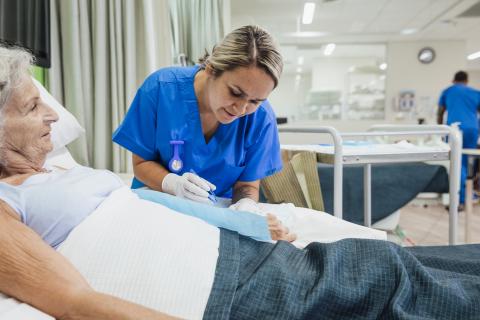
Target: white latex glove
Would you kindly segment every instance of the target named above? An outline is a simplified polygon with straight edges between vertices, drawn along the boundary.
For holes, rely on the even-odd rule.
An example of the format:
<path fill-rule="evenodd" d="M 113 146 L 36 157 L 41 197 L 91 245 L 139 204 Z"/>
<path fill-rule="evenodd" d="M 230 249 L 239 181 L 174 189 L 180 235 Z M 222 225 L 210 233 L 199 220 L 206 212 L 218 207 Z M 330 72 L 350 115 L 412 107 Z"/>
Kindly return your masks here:
<path fill-rule="evenodd" d="M 230 206 L 229 209 L 235 210 L 238 211 L 245 211 L 254 213 L 260 215 L 265 216 L 265 213 L 261 211 L 259 207 L 257 202 L 252 199 L 248 198 L 243 198 L 238 201 Z"/>
<path fill-rule="evenodd" d="M 162 182 L 162 190 L 167 193 L 184 198 L 199 202 L 207 203 L 211 203 L 211 200 L 208 198 L 210 189 L 212 192 L 216 189 L 215 185 L 193 173 L 188 172 L 181 175 L 182 176 L 172 173 L 166 175 Z"/>

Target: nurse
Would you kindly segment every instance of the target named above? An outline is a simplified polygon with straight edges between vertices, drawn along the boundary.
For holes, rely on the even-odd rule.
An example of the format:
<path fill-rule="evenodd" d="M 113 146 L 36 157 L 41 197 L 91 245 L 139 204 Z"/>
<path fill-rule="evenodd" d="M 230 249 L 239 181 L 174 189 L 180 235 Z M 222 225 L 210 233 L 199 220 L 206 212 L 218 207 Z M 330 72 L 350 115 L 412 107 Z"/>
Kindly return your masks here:
<path fill-rule="evenodd" d="M 275 113 L 266 98 L 277 85 L 283 68 L 282 58 L 271 36 L 258 26 L 244 26 L 228 34 L 225 38 L 200 60 L 200 64 L 192 67 L 171 67 L 160 69 L 148 77 L 138 91 L 123 122 L 113 134 L 113 141 L 133 152 L 133 166 L 135 178 L 131 188 L 147 187 L 200 202 L 215 201 L 213 194 L 223 197 L 233 197 L 233 209 L 255 211 L 259 195 L 259 180 L 282 169 Z"/>
<path fill-rule="evenodd" d="M 480 110 L 480 92 L 468 86 L 468 74 L 463 71 L 458 71 L 454 76 L 453 84 L 444 90 L 441 95 L 439 101 L 439 106 L 437 114 L 437 123 L 442 125 L 445 112 L 447 112 L 447 124 L 459 123 L 459 127 L 462 132 L 463 142 L 463 148 L 467 148 L 476 149 L 479 130 L 479 124 L 478 113 Z M 460 188 L 460 203 L 459 210 L 462 210 L 465 202 L 465 184 L 467 176 L 468 166 L 468 156 L 462 155 L 462 162 Z"/>

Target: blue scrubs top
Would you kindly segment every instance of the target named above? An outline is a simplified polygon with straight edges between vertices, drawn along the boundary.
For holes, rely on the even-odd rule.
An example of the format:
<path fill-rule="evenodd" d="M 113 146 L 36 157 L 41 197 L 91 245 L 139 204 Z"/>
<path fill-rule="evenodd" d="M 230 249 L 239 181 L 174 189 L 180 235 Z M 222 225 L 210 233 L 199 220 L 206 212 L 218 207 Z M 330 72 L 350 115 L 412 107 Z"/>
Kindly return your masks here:
<path fill-rule="evenodd" d="M 456 83 L 443 91 L 439 100 L 439 106 L 445 107 L 447 112 L 447 124 L 449 125 L 455 122 L 460 122 L 460 128 L 464 129 L 466 128 L 478 130 L 479 123 L 478 122 L 477 114 L 480 108 L 480 92 L 463 84 Z"/>
<path fill-rule="evenodd" d="M 198 65 L 192 67 L 172 67 L 160 69 L 148 77 L 138 91 L 123 122 L 113 134 L 113 141 L 146 160 L 157 161 L 168 169 L 168 164 L 173 155 L 173 148 L 170 144 L 170 140 L 181 140 L 185 142 L 180 147 L 180 157 L 183 162 L 183 167 L 179 174 L 192 170 L 200 176 L 216 185 L 216 196 L 231 197 L 233 184 L 238 181 L 256 181 L 281 170 L 282 166 L 279 141 L 275 115 L 268 101 L 264 101 L 254 113 L 238 119 L 227 125 L 221 123 L 207 145 L 202 130 L 199 110 L 193 84 L 195 75 L 200 70 Z M 135 178 L 131 188 L 138 188 L 145 185 Z"/>

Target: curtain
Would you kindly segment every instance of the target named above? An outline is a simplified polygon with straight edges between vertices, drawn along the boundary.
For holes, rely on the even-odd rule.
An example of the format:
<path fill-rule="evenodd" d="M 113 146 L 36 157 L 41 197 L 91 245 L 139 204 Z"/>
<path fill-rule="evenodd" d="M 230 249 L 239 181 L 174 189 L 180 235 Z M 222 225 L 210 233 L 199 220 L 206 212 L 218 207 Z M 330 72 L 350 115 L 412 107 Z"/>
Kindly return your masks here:
<path fill-rule="evenodd" d="M 126 150 L 112 143 L 111 136 L 123 119 L 136 91 L 147 75 L 159 68 L 171 64 L 172 44 L 167 0 L 51 0 L 52 67 L 47 73 L 47 86 L 52 94 L 63 103 L 68 110 L 74 114 L 86 131 L 86 135 L 68 146 L 77 162 L 97 168 L 104 168 L 119 172 L 131 172 L 131 156 Z"/>
<path fill-rule="evenodd" d="M 199 58 L 203 56 L 206 50 L 210 52 L 214 45 L 223 38 L 230 28 L 230 1 L 218 0 L 169 0 L 173 46 L 173 52 L 174 60 L 179 64 L 178 58 L 181 54 L 185 54 L 189 65 L 197 62 Z"/>
<path fill-rule="evenodd" d="M 28 49 L 35 57 L 35 64 L 42 67 L 50 67 L 50 62 L 49 58 L 50 52 L 49 15 L 50 4 L 48 0 L 37 0 L 33 1 L 25 0 L 0 0 L 0 42 L 4 42 L 11 45 L 17 45 Z"/>

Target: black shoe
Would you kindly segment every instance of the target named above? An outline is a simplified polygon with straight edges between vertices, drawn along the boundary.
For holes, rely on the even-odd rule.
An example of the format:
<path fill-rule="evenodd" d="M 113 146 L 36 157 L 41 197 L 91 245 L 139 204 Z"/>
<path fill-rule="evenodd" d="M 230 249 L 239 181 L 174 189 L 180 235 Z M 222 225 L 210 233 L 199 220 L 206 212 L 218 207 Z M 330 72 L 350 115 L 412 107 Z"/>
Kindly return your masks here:
<path fill-rule="evenodd" d="M 463 204 L 459 204 L 458 207 L 458 212 L 464 211 L 465 209 L 465 205 Z M 449 206 L 447 206 L 449 205 L 445 206 L 445 208 L 448 212 L 449 210 Z"/>

